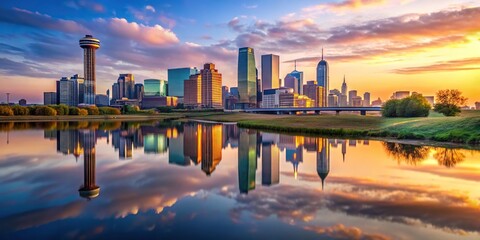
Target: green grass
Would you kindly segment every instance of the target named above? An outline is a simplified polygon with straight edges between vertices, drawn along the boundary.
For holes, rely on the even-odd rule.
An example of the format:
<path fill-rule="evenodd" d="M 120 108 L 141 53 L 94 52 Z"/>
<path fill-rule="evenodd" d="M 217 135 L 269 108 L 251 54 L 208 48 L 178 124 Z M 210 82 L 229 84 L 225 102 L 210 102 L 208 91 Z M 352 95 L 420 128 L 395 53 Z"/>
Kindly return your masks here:
<path fill-rule="evenodd" d="M 377 116 L 365 116 L 345 114 L 337 116 L 335 115 L 274 115 L 258 114 L 236 113 L 219 113 L 190 116 L 190 118 L 203 120 L 225 122 L 237 122 L 239 127 L 296 133 L 316 134 L 332 136 L 353 137 L 386 137 L 400 139 L 430 140 L 434 141 L 475 144 L 480 144 L 480 111 L 464 111 L 459 117 L 445 117 L 440 114 L 432 112 L 429 117 L 423 118 L 385 118 Z"/>

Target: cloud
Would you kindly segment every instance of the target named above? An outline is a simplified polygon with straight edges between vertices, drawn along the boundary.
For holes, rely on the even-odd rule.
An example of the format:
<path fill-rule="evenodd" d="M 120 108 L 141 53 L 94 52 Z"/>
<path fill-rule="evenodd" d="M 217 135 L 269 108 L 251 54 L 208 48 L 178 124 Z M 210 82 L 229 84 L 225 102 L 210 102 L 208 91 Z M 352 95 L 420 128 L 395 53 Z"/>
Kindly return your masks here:
<path fill-rule="evenodd" d="M 321 10 L 341 11 L 348 10 L 354 10 L 366 7 L 376 6 L 385 4 L 387 2 L 384 0 L 343 0 L 343 1 L 331 3 L 321 4 L 301 9 L 305 12 L 309 12 Z"/>
<path fill-rule="evenodd" d="M 234 17 L 234 18 L 230 20 L 227 24 L 228 27 L 235 31 L 240 32 L 244 31 L 244 27 L 241 23 L 240 25 L 240 18 L 238 17 Z"/>
<path fill-rule="evenodd" d="M 249 9 L 255 9 L 259 6 L 257 5 L 243 5 L 244 8 Z"/>
<path fill-rule="evenodd" d="M 164 15 L 160 15 L 159 18 L 160 22 L 165 25 L 170 29 L 171 29 L 176 25 L 176 21 L 175 20 Z"/>
<path fill-rule="evenodd" d="M 327 236 L 328 238 L 339 239 L 352 239 L 373 240 L 387 240 L 393 238 L 386 236 L 382 234 L 374 234 L 366 233 L 357 227 L 347 227 L 342 224 L 337 224 L 332 226 L 327 227 L 317 226 L 305 226 L 304 229 L 318 233 L 318 234 Z"/>
<path fill-rule="evenodd" d="M 150 5 L 146 5 L 148 6 L 145 6 L 145 10 L 150 11 L 153 13 L 157 12 L 156 11 L 154 7 Z"/>
<path fill-rule="evenodd" d="M 91 10 L 95 12 L 101 13 L 105 12 L 105 8 L 102 4 L 94 2 L 87 0 L 73 0 L 65 3 L 66 6 L 76 9 L 86 9 Z"/>
<path fill-rule="evenodd" d="M 58 71 L 52 72 L 39 65 L 35 63 L 26 61 L 20 62 L 13 61 L 6 58 L 0 58 L 0 71 L 2 74 L 9 75 L 13 76 L 18 75 L 33 77 L 42 77 L 57 78 L 62 75 Z"/>
<path fill-rule="evenodd" d="M 479 64 L 480 66 L 480 58 L 464 58 L 466 59 L 461 59 L 439 62 L 433 64 L 424 66 L 416 67 L 411 67 L 396 69 L 391 72 L 399 74 L 420 74 L 432 72 L 451 71 L 459 71 L 478 70 L 480 69 Z"/>
<path fill-rule="evenodd" d="M 37 28 L 53 30 L 70 33 L 87 32 L 89 31 L 86 28 L 80 24 L 74 21 L 54 18 L 48 15 L 17 8 L 10 9 L 6 9 L 0 8 L 0 22 L 30 27 Z"/>
<path fill-rule="evenodd" d="M 149 26 L 141 24 L 134 22 L 129 22 L 123 18 L 114 18 L 110 19 L 96 19 L 97 29 L 103 29 L 108 32 L 112 35 L 116 37 L 126 38 L 127 39 L 140 42 L 141 43 L 156 46 L 162 46 L 171 45 L 179 42 L 179 40 L 174 32 L 161 26 L 157 24 L 153 26 Z"/>

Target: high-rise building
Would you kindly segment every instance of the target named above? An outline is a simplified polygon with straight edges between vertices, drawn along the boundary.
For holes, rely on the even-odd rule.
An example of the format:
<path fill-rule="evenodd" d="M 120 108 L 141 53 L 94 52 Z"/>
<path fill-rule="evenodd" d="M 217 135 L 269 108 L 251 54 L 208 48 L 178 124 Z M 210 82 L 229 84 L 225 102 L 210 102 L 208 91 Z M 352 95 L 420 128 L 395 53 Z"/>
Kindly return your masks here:
<path fill-rule="evenodd" d="M 233 97 L 239 98 L 239 94 L 238 87 L 231 87 L 230 90 L 231 95 L 235 96 Z"/>
<path fill-rule="evenodd" d="M 77 80 L 76 81 L 78 85 L 78 103 L 81 104 L 85 104 L 85 80 L 84 78 L 79 76 L 79 74 L 75 74 L 70 78 L 75 80 Z"/>
<path fill-rule="evenodd" d="M 117 82 L 119 85 L 119 99 L 126 98 L 130 99 L 134 99 L 134 87 L 135 83 L 133 74 L 128 73 L 126 74 L 120 74 L 118 78 Z"/>
<path fill-rule="evenodd" d="M 323 49 L 322 50 L 322 58 L 320 62 L 318 63 L 317 68 L 317 85 L 323 87 L 323 101 L 322 106 L 327 106 L 328 97 L 329 89 L 329 68 L 328 64 L 326 60 L 324 60 Z"/>
<path fill-rule="evenodd" d="M 337 95 L 330 93 L 328 97 L 328 107 L 337 107 L 339 106 L 338 97 Z"/>
<path fill-rule="evenodd" d="M 57 104 L 57 98 L 56 100 L 57 93 L 55 92 L 44 92 L 44 105 L 52 105 Z"/>
<path fill-rule="evenodd" d="M 182 68 L 168 69 L 168 95 L 171 96 L 175 96 L 180 98 L 184 97 L 184 81 L 188 79 L 189 79 L 190 75 L 194 75 L 199 73 L 199 70 L 195 67 L 184 67 L 186 68 Z"/>
<path fill-rule="evenodd" d="M 362 97 L 358 96 L 354 96 L 353 98 L 352 96 L 352 105 L 350 106 L 355 107 L 361 107 L 363 104 Z"/>
<path fill-rule="evenodd" d="M 294 88 L 294 91 L 299 94 L 304 94 L 303 91 L 303 72 L 299 71 L 296 70 L 296 62 L 295 60 L 294 70 L 286 76 L 284 80 L 285 82 L 285 87 L 289 87 Z M 294 82 L 292 84 L 292 81 L 296 81 Z"/>
<path fill-rule="evenodd" d="M 226 108 L 226 100 L 230 93 L 229 92 L 229 87 L 227 86 L 222 86 L 222 104 L 223 108 Z"/>
<path fill-rule="evenodd" d="M 95 98 L 96 107 L 97 106 L 109 106 L 109 99 L 107 95 L 103 94 L 97 94 Z"/>
<path fill-rule="evenodd" d="M 345 74 L 344 77 L 341 89 L 341 94 L 346 95 L 347 95 L 348 89 L 345 78 Z"/>
<path fill-rule="evenodd" d="M 353 98 L 357 96 L 357 91 L 355 90 L 351 90 L 350 92 L 349 90 L 348 99 L 348 104 L 349 106 L 353 106 Z"/>
<path fill-rule="evenodd" d="M 77 106 L 78 104 L 78 84 L 75 78 L 68 79 L 67 77 L 63 77 L 58 81 L 59 89 L 59 94 L 60 98 L 58 102 L 60 104 L 64 104 L 70 106 Z"/>
<path fill-rule="evenodd" d="M 222 74 L 218 72 L 213 63 L 206 63 L 200 73 L 202 79 L 201 82 L 201 91 L 202 107 L 207 108 L 222 108 Z M 256 103 L 256 98 L 255 101 Z"/>
<path fill-rule="evenodd" d="M 369 107 L 371 103 L 369 102 L 371 102 L 370 99 L 370 94 L 369 92 L 365 92 L 364 94 L 363 101 L 363 106 L 368 107 Z"/>
<path fill-rule="evenodd" d="M 138 84 L 135 84 L 134 89 L 134 98 L 140 100 L 138 101 L 142 101 L 144 94 L 144 85 L 140 83 L 136 83 Z"/>
<path fill-rule="evenodd" d="M 144 82 L 144 97 L 150 97 L 167 96 L 167 83 L 165 80 L 153 79 L 145 79 Z"/>
<path fill-rule="evenodd" d="M 338 100 L 338 103 L 340 107 L 344 107 L 348 106 L 348 98 L 346 94 L 341 94 Z"/>
<path fill-rule="evenodd" d="M 394 92 L 391 98 L 394 99 L 402 99 L 410 96 L 410 91 L 396 91 L 398 92 Z"/>
<path fill-rule="evenodd" d="M 185 80 L 184 87 L 184 92 L 189 94 L 185 94 L 184 99 L 184 106 L 190 108 L 197 108 L 201 106 L 202 100 L 201 90 L 202 78 L 200 74 L 195 74 L 190 76 L 188 80 Z"/>
<path fill-rule="evenodd" d="M 256 95 L 257 93 L 257 102 L 256 106 L 258 109 L 261 105 L 262 99 L 262 84 L 261 80 L 258 76 L 258 70 L 256 67 L 256 81 L 257 85 L 256 87 L 257 91 Z"/>
<path fill-rule="evenodd" d="M 307 81 L 307 84 L 303 85 L 303 92 L 306 96 L 314 101 L 314 106 L 317 107 L 321 107 L 322 105 L 322 99 L 323 88 L 318 86 L 316 81 L 314 80 L 310 81 Z"/>
<path fill-rule="evenodd" d="M 269 54 L 267 55 L 262 55 L 261 58 L 261 74 L 262 86 L 261 91 L 268 89 L 275 89 L 280 87 L 278 79 L 279 79 L 279 55 Z"/>
<path fill-rule="evenodd" d="M 254 53 L 254 49 L 249 47 L 239 48 L 238 65 L 238 83 L 239 99 L 239 103 L 242 104 L 242 108 L 248 108 L 256 106 L 257 102 L 257 89 L 256 69 Z M 266 88 L 268 85 L 263 87 Z"/>
<path fill-rule="evenodd" d="M 95 104 L 96 86 L 95 63 L 95 52 L 100 46 L 100 41 L 91 35 L 86 35 L 85 37 L 79 40 L 80 47 L 84 49 L 84 75 L 85 79 L 84 84 L 84 103 L 93 105 Z"/>
<path fill-rule="evenodd" d="M 476 110 L 480 110 L 480 102 L 475 102 L 475 108 Z"/>

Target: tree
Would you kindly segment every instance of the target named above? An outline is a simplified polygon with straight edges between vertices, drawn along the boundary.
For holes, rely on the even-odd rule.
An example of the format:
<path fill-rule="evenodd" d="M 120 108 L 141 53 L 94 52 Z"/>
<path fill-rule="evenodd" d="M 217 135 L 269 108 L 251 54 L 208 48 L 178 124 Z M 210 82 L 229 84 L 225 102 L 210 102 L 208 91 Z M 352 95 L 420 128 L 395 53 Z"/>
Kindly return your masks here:
<path fill-rule="evenodd" d="M 437 102 L 434 107 L 434 111 L 441 113 L 446 116 L 454 116 L 458 115 L 461 111 L 460 107 L 466 103 L 468 99 L 467 98 L 462 96 L 462 94 L 459 90 L 455 89 L 447 89 L 445 90 L 441 90 L 436 93 Z"/>
<path fill-rule="evenodd" d="M 428 117 L 431 106 L 425 98 L 420 94 L 414 94 L 406 98 L 400 100 L 394 99 L 388 100 L 383 107 L 382 112 L 382 116 L 387 117 Z"/>

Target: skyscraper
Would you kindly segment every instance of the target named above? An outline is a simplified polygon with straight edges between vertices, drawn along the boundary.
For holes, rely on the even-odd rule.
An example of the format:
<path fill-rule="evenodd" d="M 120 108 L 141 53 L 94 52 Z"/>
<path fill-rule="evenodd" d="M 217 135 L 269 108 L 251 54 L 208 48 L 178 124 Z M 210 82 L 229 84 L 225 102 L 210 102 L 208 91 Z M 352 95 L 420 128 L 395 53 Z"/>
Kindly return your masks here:
<path fill-rule="evenodd" d="M 323 94 L 322 96 L 323 90 L 323 88 L 318 86 L 316 81 L 312 80 L 313 81 L 307 81 L 307 84 L 303 85 L 303 93 L 308 97 L 314 101 L 314 106 L 316 107 L 320 107 L 322 106 L 323 98 Z"/>
<path fill-rule="evenodd" d="M 294 91 L 299 94 L 303 95 L 303 72 L 299 71 L 296 70 L 296 62 L 295 60 L 294 70 L 285 77 L 285 87 L 289 87 L 294 88 Z M 292 83 L 293 79 L 294 78 L 295 83 Z M 288 83 L 291 86 L 287 86 Z"/>
<path fill-rule="evenodd" d="M 167 96 L 167 84 L 165 80 L 153 79 L 145 79 L 144 82 L 144 97 L 150 97 Z"/>
<path fill-rule="evenodd" d="M 129 73 L 125 74 L 120 74 L 119 77 L 117 81 L 119 85 L 119 92 L 120 90 L 119 96 L 120 94 L 120 99 L 123 98 L 134 99 L 135 91 L 134 89 L 135 83 L 133 74 Z"/>
<path fill-rule="evenodd" d="M 317 85 L 323 87 L 323 101 L 322 106 L 327 106 L 327 101 L 329 90 L 329 69 L 328 64 L 326 60 L 324 60 L 323 49 L 322 50 L 322 58 L 320 62 L 318 63 L 317 68 Z"/>
<path fill-rule="evenodd" d="M 193 108 L 197 108 L 201 106 L 202 97 L 201 92 L 201 90 L 202 78 L 200 74 L 196 74 L 189 76 L 189 79 L 185 80 L 184 87 L 184 92 L 189 93 L 184 96 L 184 103 L 185 107 Z"/>
<path fill-rule="evenodd" d="M 253 48 L 245 47 L 239 49 L 238 64 L 238 81 L 239 99 L 239 103 L 241 103 L 243 108 L 247 108 L 255 106 L 257 102 L 256 93 L 257 95 L 256 70 L 254 52 Z"/>
<path fill-rule="evenodd" d="M 100 41 L 91 35 L 87 35 L 79 41 L 80 47 L 84 49 L 84 76 L 85 78 L 84 85 L 85 83 L 84 101 L 85 104 L 95 104 L 96 87 L 95 64 L 95 52 L 100 46 Z"/>
<path fill-rule="evenodd" d="M 279 79 L 279 56 L 277 55 L 270 54 L 266 55 L 262 55 L 261 58 L 261 69 L 262 91 L 268 89 L 275 89 L 280 87 L 278 79 Z"/>
<path fill-rule="evenodd" d="M 370 93 L 368 92 L 366 92 L 364 93 L 363 106 L 368 107 L 370 106 L 370 101 L 371 103 L 370 98 Z"/>
<path fill-rule="evenodd" d="M 345 74 L 344 77 L 341 89 L 341 94 L 346 95 L 347 95 L 348 89 L 345 78 Z"/>
<path fill-rule="evenodd" d="M 357 97 L 357 91 L 355 90 L 351 90 L 350 92 L 349 90 L 348 99 L 348 104 L 349 106 L 353 106 L 353 98 Z"/>
<path fill-rule="evenodd" d="M 188 79 L 189 79 L 190 75 L 193 75 L 199 73 L 199 70 L 195 67 L 185 67 L 187 68 L 182 68 L 168 69 L 168 94 L 169 96 L 184 97 L 184 81 Z"/>
<path fill-rule="evenodd" d="M 200 73 L 202 79 L 201 82 L 201 92 L 202 106 L 206 108 L 222 108 L 222 74 L 218 72 L 213 63 L 206 63 Z M 254 83 L 256 84 L 256 80 Z M 256 104 L 256 98 L 255 101 Z"/>
<path fill-rule="evenodd" d="M 60 97 L 58 101 L 59 104 L 64 104 L 70 106 L 77 106 L 78 104 L 78 84 L 75 78 L 68 79 L 67 77 L 62 77 L 58 82 L 59 90 L 58 88 L 59 93 L 59 97 Z"/>
<path fill-rule="evenodd" d="M 319 138 L 317 139 L 318 143 L 317 142 L 318 149 L 316 158 L 317 162 L 317 173 L 320 178 L 321 178 L 322 184 L 322 191 L 324 187 L 324 182 L 329 173 L 330 169 L 330 147 L 328 142 L 327 139 L 323 138 Z"/>

